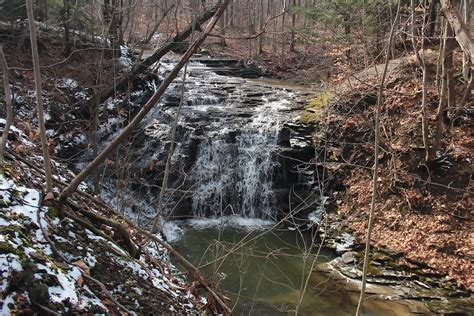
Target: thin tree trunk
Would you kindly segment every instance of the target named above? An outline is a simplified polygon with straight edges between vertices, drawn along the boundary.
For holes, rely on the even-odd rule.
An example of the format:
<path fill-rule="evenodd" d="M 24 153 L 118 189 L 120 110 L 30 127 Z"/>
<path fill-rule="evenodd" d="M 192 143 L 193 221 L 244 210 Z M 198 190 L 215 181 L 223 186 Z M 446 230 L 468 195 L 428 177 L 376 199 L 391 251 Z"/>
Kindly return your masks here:
<path fill-rule="evenodd" d="M 4 162 L 4 152 L 8 138 L 10 127 L 12 123 L 13 119 L 13 113 L 12 96 L 10 87 L 9 82 L 9 71 L 7 63 L 4 54 L 2 45 L 0 45 L 0 62 L 2 67 L 3 75 L 3 83 L 5 99 L 6 111 L 6 120 L 2 136 L 0 148 L 0 166 L 3 166 Z"/>
<path fill-rule="evenodd" d="M 46 180 L 46 192 L 52 192 L 52 174 L 48 143 L 45 126 L 44 117 L 44 112 L 42 94 L 42 87 L 37 43 L 36 34 L 36 29 L 33 12 L 33 5 L 32 0 L 26 0 L 29 25 L 31 46 L 33 63 L 36 98 L 39 126 L 39 130 L 41 141 L 43 155 Z"/>
<path fill-rule="evenodd" d="M 163 180 L 159 197 L 157 212 L 153 220 L 152 225 L 150 229 L 150 233 L 155 234 L 158 227 L 159 221 L 162 211 L 164 207 L 164 203 L 165 193 L 168 185 L 168 181 L 170 172 L 172 155 L 173 155 L 176 138 L 176 133 L 183 104 L 184 104 L 184 93 L 185 89 L 187 72 L 187 68 L 188 64 L 184 65 L 184 71 L 182 81 L 182 86 L 180 100 L 179 105 L 177 110 L 174 124 L 172 128 L 171 141 L 170 147 L 168 151 Z"/>
<path fill-rule="evenodd" d="M 441 66 L 442 70 L 441 79 L 441 86 L 439 96 L 439 103 L 436 116 L 436 122 L 433 143 L 428 161 L 431 162 L 436 159 L 436 153 L 441 143 L 443 132 L 443 125 L 447 105 L 451 106 L 454 101 L 454 87 L 452 78 L 453 66 L 453 51 L 455 47 L 455 42 L 452 36 L 453 36 L 451 25 L 446 20 L 445 25 L 445 34 L 442 54 L 441 57 Z"/>
<path fill-rule="evenodd" d="M 71 17 L 70 12 L 70 5 L 69 0 L 63 0 L 63 7 L 61 16 L 64 29 L 65 41 L 65 49 L 64 54 L 66 57 L 70 55 L 72 50 L 71 46 L 70 35 L 70 21 Z"/>
<path fill-rule="evenodd" d="M 219 20 L 219 26 L 220 30 L 219 30 L 221 37 L 220 41 L 220 45 L 224 47 L 227 46 L 225 38 L 225 28 L 226 24 L 225 15 L 222 15 L 220 19 Z"/>
<path fill-rule="evenodd" d="M 415 0 L 411 0 L 411 10 L 412 16 L 411 20 L 412 26 L 412 35 L 411 37 L 413 49 L 420 65 L 422 72 L 422 102 L 421 107 L 422 137 L 423 145 L 425 149 L 425 160 L 429 161 L 432 155 L 431 146 L 429 136 L 428 122 L 426 110 L 427 90 L 427 70 L 425 58 L 424 44 L 425 42 L 424 34 L 425 34 L 426 19 L 423 20 L 423 26 L 420 33 L 422 37 L 421 44 L 421 56 L 418 50 L 416 39 L 418 32 L 416 32 L 416 19 Z"/>
<path fill-rule="evenodd" d="M 263 28 L 264 24 L 264 2 L 263 0 L 259 0 L 259 32 L 261 32 Z M 264 34 L 261 34 L 258 38 L 258 54 L 262 54 L 263 52 L 263 48 Z"/>
<path fill-rule="evenodd" d="M 215 26 L 220 16 L 222 15 L 230 0 L 218 1 L 219 6 L 217 10 L 205 30 L 188 49 L 168 75 L 163 81 L 155 93 L 125 128 L 120 132 L 116 138 L 112 140 L 106 148 L 76 176 L 60 194 L 58 206 L 58 211 L 61 212 L 64 203 L 68 197 L 76 190 L 80 183 L 98 167 L 113 151 L 138 125 L 148 113 L 157 103 L 170 84 L 175 79 L 179 72 L 204 41 Z"/>
<path fill-rule="evenodd" d="M 285 38 L 285 28 L 286 18 L 286 14 L 285 12 L 282 16 L 281 33 L 282 38 L 281 49 L 280 64 L 283 65 L 285 60 L 285 47 L 286 43 Z M 286 9 L 287 0 L 283 0 L 283 5 L 285 11 Z"/>
<path fill-rule="evenodd" d="M 469 60 L 469 58 L 468 54 L 464 53 L 463 55 L 463 59 L 462 63 L 463 67 L 463 76 L 466 81 L 471 77 L 471 81 L 473 79 L 470 75 L 472 66 Z M 471 16 L 471 0 L 463 0 L 463 6 L 464 22 L 466 26 L 470 26 Z"/>
<path fill-rule="evenodd" d="M 426 30 L 426 38 L 427 36 L 430 42 L 432 40 L 430 39 L 434 36 L 435 32 L 437 13 L 437 0 L 431 0 L 428 10 L 429 11 L 425 18 Z"/>
<path fill-rule="evenodd" d="M 471 73 L 471 76 L 463 94 L 463 96 L 459 104 L 457 105 L 455 118 L 457 118 L 460 116 L 463 109 L 469 99 L 472 94 L 473 85 L 474 79 L 473 81 L 473 76 Z"/>
<path fill-rule="evenodd" d="M 362 286 L 359 300 L 356 313 L 356 316 L 361 315 L 365 294 L 370 248 L 370 242 L 373 225 L 375 210 L 375 206 L 378 193 L 378 183 L 379 151 L 380 129 L 380 114 L 383 101 L 383 96 L 384 86 L 388 68 L 390 53 L 389 53 L 392 43 L 395 31 L 395 27 L 400 13 L 401 0 L 398 1 L 398 2 L 396 15 L 390 30 L 389 40 L 386 46 L 386 53 L 385 64 L 379 89 L 376 107 L 375 122 L 374 132 L 375 134 L 374 147 L 375 145 L 374 154 L 374 162 L 372 186 L 372 196 L 370 208 L 368 228 L 367 229 L 366 243 L 362 281 Z"/>
<path fill-rule="evenodd" d="M 296 30 L 295 32 L 296 24 L 296 12 L 295 14 L 296 6 L 296 0 L 292 0 L 292 14 L 291 19 L 292 17 L 291 26 L 291 31 L 290 48 L 290 52 L 294 52 L 295 50 L 295 44 L 296 36 L 295 38 Z"/>

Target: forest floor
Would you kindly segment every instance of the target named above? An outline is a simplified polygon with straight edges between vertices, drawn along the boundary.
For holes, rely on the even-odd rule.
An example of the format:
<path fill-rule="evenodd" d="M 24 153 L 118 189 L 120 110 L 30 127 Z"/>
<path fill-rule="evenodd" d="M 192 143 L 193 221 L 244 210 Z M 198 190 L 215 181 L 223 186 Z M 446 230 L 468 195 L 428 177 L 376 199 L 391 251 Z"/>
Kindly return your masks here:
<path fill-rule="evenodd" d="M 444 123 L 443 139 L 437 166 L 428 167 L 424 161 L 424 151 L 421 132 L 421 75 L 414 56 L 401 52 L 402 57 L 390 62 L 381 118 L 381 143 L 379 187 L 372 241 L 376 246 L 383 246 L 405 253 L 407 259 L 423 263 L 432 269 L 455 279 L 460 287 L 474 291 L 474 232 L 474 196 L 472 184 L 474 153 L 473 116 L 474 104 L 472 95 L 461 118 L 454 124 L 446 119 Z M 353 230 L 360 241 L 365 240 L 371 196 L 375 105 L 382 69 L 381 65 L 366 68 L 361 60 L 357 61 L 348 58 L 348 50 L 338 46 L 326 47 L 322 46 L 312 50 L 310 54 L 301 49 L 295 53 L 286 53 L 284 61 L 280 61 L 281 54 L 268 51 L 253 61 L 270 76 L 326 87 L 329 94 L 328 140 L 330 156 L 336 167 L 331 171 L 344 188 L 336 201 L 338 213 Z M 428 50 L 426 55 L 430 57 L 429 72 L 428 107 L 429 125 L 433 128 L 439 97 L 435 85 L 437 54 Z M 233 57 L 248 57 L 248 51 L 230 40 L 224 49 L 215 43 L 210 50 Z M 457 102 L 463 96 L 465 83 L 460 76 L 456 76 L 456 94 Z M 455 59 L 460 66 L 460 54 L 455 54 Z"/>
<path fill-rule="evenodd" d="M 472 162 L 474 158 L 474 138 L 472 134 L 472 102 L 468 105 L 469 109 L 457 123 L 451 126 L 446 122 L 437 165 L 429 167 L 425 164 L 425 153 L 422 141 L 420 108 L 421 104 L 421 89 L 418 82 L 413 76 L 416 71 L 413 64 L 409 62 L 394 69 L 389 77 L 382 109 L 381 126 L 381 145 L 379 183 L 379 191 L 372 239 L 375 243 L 405 253 L 407 257 L 425 263 L 435 270 L 444 273 L 457 280 L 459 286 L 474 290 L 473 257 L 474 242 L 473 227 L 474 211 L 473 207 L 474 197 L 472 190 Z M 365 239 L 371 195 L 373 153 L 373 127 L 378 78 L 374 76 L 355 83 L 333 101 L 329 118 L 331 134 L 330 141 L 335 153 L 336 161 L 341 162 L 342 168 L 336 171 L 345 187 L 344 195 L 340 198 L 338 210 L 352 226 L 360 239 Z M 428 115 L 430 123 L 433 128 L 439 96 L 432 81 L 428 93 Z M 465 85 L 459 85 L 459 91 Z"/>

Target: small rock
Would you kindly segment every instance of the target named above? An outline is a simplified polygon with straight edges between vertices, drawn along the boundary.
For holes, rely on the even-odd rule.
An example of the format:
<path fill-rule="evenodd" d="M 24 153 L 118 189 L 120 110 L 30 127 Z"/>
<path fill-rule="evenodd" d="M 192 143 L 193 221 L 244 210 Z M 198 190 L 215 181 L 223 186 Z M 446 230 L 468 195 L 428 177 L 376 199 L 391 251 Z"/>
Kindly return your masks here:
<path fill-rule="evenodd" d="M 347 252 L 343 253 L 341 257 L 343 262 L 346 264 L 353 263 L 351 262 L 356 262 L 356 256 L 355 258 L 356 252 Z"/>

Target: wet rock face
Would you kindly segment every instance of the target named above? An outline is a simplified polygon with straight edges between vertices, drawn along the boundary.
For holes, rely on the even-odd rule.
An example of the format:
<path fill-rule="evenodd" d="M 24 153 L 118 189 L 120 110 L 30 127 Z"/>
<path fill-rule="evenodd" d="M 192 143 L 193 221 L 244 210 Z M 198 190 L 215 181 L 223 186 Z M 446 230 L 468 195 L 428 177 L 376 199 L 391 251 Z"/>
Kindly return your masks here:
<path fill-rule="evenodd" d="M 223 76 L 232 76 L 244 78 L 258 78 L 262 76 L 261 70 L 254 64 L 247 64 L 244 60 L 240 60 L 225 58 L 211 58 L 204 56 L 200 56 L 202 57 L 195 58 L 195 60 L 207 66 L 213 70 L 217 74 Z"/>
<path fill-rule="evenodd" d="M 230 66 L 230 61 L 199 59 L 188 64 L 188 76 L 185 86 L 183 104 L 177 128 L 167 193 L 166 209 L 173 216 L 183 217 L 192 216 L 213 216 L 222 214 L 239 214 L 250 217 L 271 218 L 279 217 L 299 207 L 299 211 L 315 209 L 316 205 L 313 197 L 317 183 L 317 167 L 311 163 L 315 153 L 311 135 L 315 126 L 292 123 L 302 106 L 297 93 L 288 89 L 255 84 L 240 78 L 220 75 L 218 70 L 236 72 L 241 68 Z M 172 143 L 171 136 L 177 110 L 183 96 L 181 77 L 176 79 L 158 105 L 131 138 L 132 142 L 126 160 L 132 162 L 128 170 L 134 195 L 140 196 L 130 203 L 155 205 L 161 187 L 168 153 Z M 161 66 L 162 76 L 173 67 L 173 62 Z"/>

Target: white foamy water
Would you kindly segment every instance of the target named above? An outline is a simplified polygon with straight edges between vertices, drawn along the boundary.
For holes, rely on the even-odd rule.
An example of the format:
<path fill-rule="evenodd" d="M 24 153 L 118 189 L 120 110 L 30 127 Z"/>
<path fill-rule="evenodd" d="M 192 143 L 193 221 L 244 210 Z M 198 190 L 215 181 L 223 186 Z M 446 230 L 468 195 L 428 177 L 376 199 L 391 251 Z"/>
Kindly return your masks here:
<path fill-rule="evenodd" d="M 249 123 L 242 127 L 234 142 L 227 141 L 228 129 L 223 129 L 221 133 L 202 142 L 200 146 L 192 176 L 196 179 L 197 185 L 193 192 L 192 206 L 194 215 L 200 217 L 212 214 L 217 216 L 223 213 L 239 214 L 245 217 L 270 219 L 275 217 L 275 201 L 272 179 L 274 170 L 278 164 L 273 156 L 276 149 L 281 122 L 277 112 L 288 105 L 289 101 L 285 99 L 270 102 L 266 97 L 262 97 L 262 105 L 255 108 L 254 113 Z M 287 97 L 291 97 L 290 92 Z"/>

